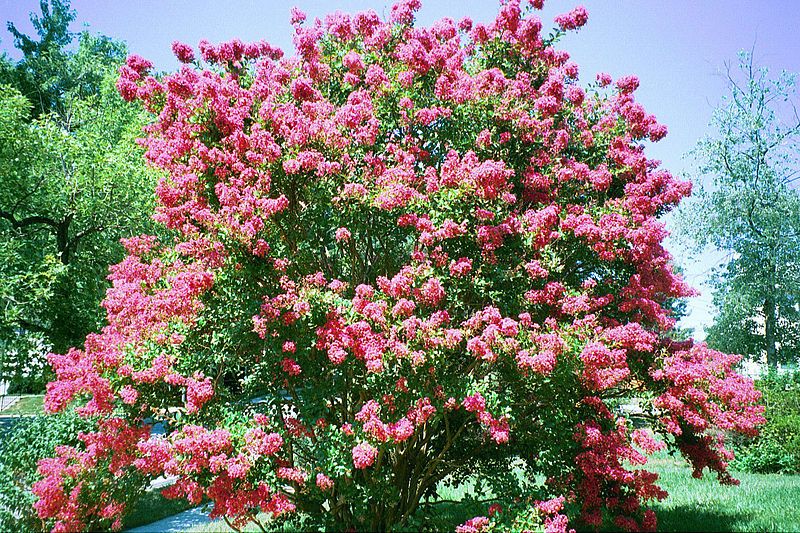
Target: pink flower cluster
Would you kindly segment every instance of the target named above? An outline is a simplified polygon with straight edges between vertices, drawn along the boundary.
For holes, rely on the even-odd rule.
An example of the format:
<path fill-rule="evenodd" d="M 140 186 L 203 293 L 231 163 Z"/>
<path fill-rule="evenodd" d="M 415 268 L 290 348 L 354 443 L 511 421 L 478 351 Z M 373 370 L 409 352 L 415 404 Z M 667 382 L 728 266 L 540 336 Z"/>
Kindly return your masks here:
<path fill-rule="evenodd" d="M 122 529 L 121 517 L 129 510 L 121 481 L 133 475 L 129 467 L 135 456 L 137 443 L 149 436 L 149 428 L 131 426 L 121 418 L 109 418 L 100 423 L 97 432 L 80 434 L 81 447 L 61 446 L 56 448 L 57 457 L 40 460 L 38 474 L 43 477 L 33 485 L 32 491 L 38 498 L 34 507 L 40 518 L 52 521 L 54 531 L 65 532 L 101 528 Z M 98 470 L 108 471 L 111 477 L 96 480 L 93 473 Z M 94 503 L 90 505 L 80 505 L 81 501 Z"/>
<path fill-rule="evenodd" d="M 727 464 L 734 456 L 725 448 L 723 434 L 717 433 L 717 429 L 749 435 L 756 435 L 758 426 L 764 423 L 764 406 L 759 404 L 761 393 L 752 386 L 752 381 L 732 371 L 741 358 L 737 355 L 726 354 L 709 349 L 705 344 L 671 343 L 668 347 L 670 355 L 664 359 L 663 366 L 651 372 L 653 379 L 663 384 L 664 391 L 653 403 L 662 413 L 661 421 L 666 431 L 674 435 L 682 452 L 693 465 L 695 477 L 701 477 L 703 469 L 707 467 L 716 472 L 722 483 L 737 484 L 727 471 Z"/>
<path fill-rule="evenodd" d="M 494 418 L 486 409 L 486 401 L 479 392 L 465 398 L 462 403 L 466 411 L 475 413 L 476 417 L 480 424 L 487 427 L 490 437 L 494 440 L 496 444 L 508 444 L 510 427 L 506 417 L 502 417 L 499 419 Z"/>
<path fill-rule="evenodd" d="M 574 533 L 575 529 L 568 529 L 568 517 L 560 512 L 563 510 L 565 499 L 563 495 L 549 500 L 537 502 L 535 506 L 538 511 L 545 516 L 544 523 L 545 533 Z"/>
<path fill-rule="evenodd" d="M 354 466 L 358 469 L 365 469 L 373 465 L 378 455 L 378 450 L 368 443 L 362 442 L 355 446 L 352 451 L 352 457 Z"/>
<path fill-rule="evenodd" d="M 584 449 L 576 458 L 580 474 L 579 489 L 581 494 L 582 520 L 594 527 L 599 527 L 603 522 L 603 509 L 611 513 L 616 527 L 628 531 L 655 531 L 656 521 L 653 511 L 641 509 L 641 501 L 661 500 L 668 494 L 655 484 L 659 475 L 642 469 L 630 470 L 624 467 L 625 462 L 635 465 L 644 465 L 648 460 L 631 446 L 627 426 L 619 420 L 614 428 L 612 414 L 596 398 L 586 403 L 598 409 L 603 420 L 587 422 L 581 425 L 574 436 Z"/>
<path fill-rule="evenodd" d="M 479 516 L 471 519 L 456 528 L 456 533 L 483 533 L 489 530 L 490 522 L 487 517 Z"/>

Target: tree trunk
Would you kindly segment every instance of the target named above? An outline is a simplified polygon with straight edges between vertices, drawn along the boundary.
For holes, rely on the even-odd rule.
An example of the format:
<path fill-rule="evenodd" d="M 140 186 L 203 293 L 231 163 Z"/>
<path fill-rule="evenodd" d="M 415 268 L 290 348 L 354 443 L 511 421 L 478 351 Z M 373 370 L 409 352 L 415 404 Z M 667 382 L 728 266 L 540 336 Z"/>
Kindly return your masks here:
<path fill-rule="evenodd" d="M 71 246 L 69 238 L 69 229 L 73 218 L 73 214 L 67 214 L 63 220 L 59 222 L 56 228 L 56 243 L 60 261 L 64 265 L 68 265 L 71 258 Z"/>
<path fill-rule="evenodd" d="M 765 327 L 766 352 L 768 369 L 771 371 L 777 370 L 776 333 L 776 307 L 774 299 L 770 296 L 765 299 L 764 305 Z"/>

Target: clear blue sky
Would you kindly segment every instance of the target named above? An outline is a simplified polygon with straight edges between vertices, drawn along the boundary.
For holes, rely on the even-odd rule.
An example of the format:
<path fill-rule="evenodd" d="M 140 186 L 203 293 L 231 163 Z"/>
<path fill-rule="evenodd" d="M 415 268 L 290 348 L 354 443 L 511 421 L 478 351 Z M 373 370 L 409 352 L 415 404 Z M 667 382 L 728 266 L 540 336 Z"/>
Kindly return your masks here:
<path fill-rule="evenodd" d="M 735 62 L 738 50 L 755 48 L 755 61 L 776 71 L 783 69 L 800 73 L 800 0 L 589 0 L 579 1 L 549 0 L 542 15 L 546 27 L 553 17 L 581 3 L 589 10 L 589 24 L 578 33 L 569 35 L 560 44 L 580 66 L 582 79 L 589 81 L 602 70 L 616 77 L 636 73 L 642 82 L 637 98 L 671 131 L 665 139 L 649 148 L 650 156 L 661 160 L 674 174 L 691 173 L 692 163 L 683 157 L 706 132 L 712 110 L 724 93 L 725 85 L 719 73 L 725 61 Z M 317 1 L 307 0 L 72 0 L 78 15 L 76 29 L 85 23 L 89 29 L 128 42 L 129 50 L 151 60 L 160 69 L 169 70 L 177 66 L 169 48 L 174 39 L 194 45 L 203 38 L 215 42 L 238 37 L 245 41 L 264 39 L 288 52 L 292 50 L 289 11 L 294 4 L 313 18 L 338 9 L 350 13 L 371 8 L 384 15 L 392 2 L 377 0 Z M 685 270 L 688 281 L 704 293 L 690 303 L 690 316 L 683 322 L 703 338 L 702 328 L 711 321 L 710 293 L 705 284 L 708 272 L 725 254 L 712 250 L 690 259 L 681 244 L 669 241 L 667 246 Z M 466 15 L 477 21 L 491 21 L 499 4 L 492 0 L 425 0 L 417 21 L 427 24 L 446 16 L 457 20 Z M 37 0 L 0 0 L 0 20 L 12 20 L 22 31 L 32 31 L 27 14 L 39 8 Z M 13 56 L 11 35 L 0 30 L 0 50 L 9 51 Z"/>

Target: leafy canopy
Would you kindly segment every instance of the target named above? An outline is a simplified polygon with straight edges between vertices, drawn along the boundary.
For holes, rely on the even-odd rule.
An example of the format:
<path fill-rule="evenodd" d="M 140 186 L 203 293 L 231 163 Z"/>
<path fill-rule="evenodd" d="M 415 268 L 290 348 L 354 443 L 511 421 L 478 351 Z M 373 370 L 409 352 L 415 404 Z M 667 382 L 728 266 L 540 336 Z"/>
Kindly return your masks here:
<path fill-rule="evenodd" d="M 76 36 L 66 29 L 75 16 L 64 2 L 42 3 L 42 17 L 32 17 L 40 40 L 25 36 L 9 25 L 23 57 L 17 64 L 5 58 L 0 64 L 0 173 L 0 297 L 3 305 L 0 332 L 3 377 L 22 390 L 37 392 L 42 389 L 42 353 L 51 347 L 59 351 L 81 343 L 86 334 L 97 329 L 101 318 L 99 303 L 106 289 L 107 265 L 123 257 L 119 237 L 151 227 L 147 217 L 152 207 L 153 172 L 146 169 L 135 141 L 146 118 L 136 106 L 124 103 L 113 86 L 126 52 L 123 44 L 84 32 L 78 38 L 77 49 L 71 49 Z"/>

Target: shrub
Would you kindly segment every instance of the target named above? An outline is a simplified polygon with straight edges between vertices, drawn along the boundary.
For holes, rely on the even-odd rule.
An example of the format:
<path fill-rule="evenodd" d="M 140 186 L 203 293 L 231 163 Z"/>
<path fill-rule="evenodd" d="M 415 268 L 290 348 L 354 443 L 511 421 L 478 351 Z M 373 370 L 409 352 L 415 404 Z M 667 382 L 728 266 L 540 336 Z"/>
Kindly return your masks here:
<path fill-rule="evenodd" d="M 757 438 L 736 442 L 735 450 L 737 455 L 734 465 L 746 471 L 760 473 L 786 473 L 795 474 L 800 473 L 800 371 L 795 370 L 787 373 L 770 373 L 755 383 L 763 395 L 766 422 Z"/>
<path fill-rule="evenodd" d="M 267 512 L 273 526 L 305 516 L 303 527 L 382 530 L 424 524 L 440 480 L 456 486 L 469 482 L 489 498 L 485 513 L 457 526 L 460 533 L 498 528 L 566 530 L 568 518 L 585 525 L 654 529 L 656 516 L 641 503 L 664 496 L 655 474 L 636 467 L 666 443 L 614 416 L 608 407 L 618 397 L 639 396 L 658 433 L 692 462 L 698 477 L 706 467 L 731 484 L 720 429 L 754 435 L 762 410 L 752 382 L 732 372 L 738 358 L 666 336 L 673 324 L 665 303 L 692 292 L 672 270 L 659 217 L 691 189 L 644 156 L 643 142 L 659 140 L 667 131 L 633 99 L 638 79 L 625 76 L 612 86 L 606 74 L 584 90 L 569 55 L 552 47 L 559 36 L 587 21 L 582 7 L 556 19 L 558 28 L 546 37 L 537 17 L 508 0 L 490 25 L 443 20 L 426 29 L 412 27 L 418 0 L 395 4 L 387 22 L 374 13 L 336 14 L 308 26 L 299 10 L 293 13 L 297 57 L 287 59 L 268 43 L 199 43 L 200 61 L 186 44 L 173 45 L 183 69 L 159 79 L 148 75 L 149 62 L 133 55 L 122 69 L 117 88 L 127 100 L 138 100 L 159 118 L 147 130 L 147 158 L 168 175 L 158 185 L 157 219 L 174 232 L 174 242 L 141 235 L 124 241 L 130 256 L 112 268 L 113 287 L 107 295 L 108 327 L 87 339 L 85 349 L 49 357 L 58 379 L 48 385 L 46 406 L 56 411 L 76 396 L 86 397 L 85 413 L 103 420 L 91 441 L 66 449 L 40 468 L 46 477 L 36 486 L 38 514 L 58 528 L 114 521 L 127 502 L 96 488 L 98 475 L 178 476 L 165 495 L 213 503 L 211 514 L 239 527 Z M 148 436 L 146 417 L 167 421 L 168 436 Z M 117 507 L 97 508 L 100 498 Z"/>
<path fill-rule="evenodd" d="M 37 474 L 37 462 L 42 459 L 53 456 L 58 445 L 73 446 L 79 443 L 78 434 L 96 429 L 92 421 L 80 417 L 71 410 L 56 414 L 21 418 L 15 424 L 0 440 L 0 531 L 20 531 L 41 530 L 43 522 L 32 510 L 35 499 L 30 487 L 41 477 Z"/>

